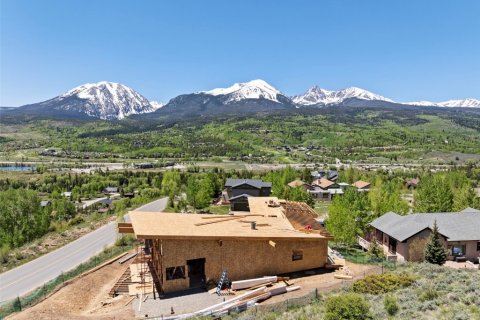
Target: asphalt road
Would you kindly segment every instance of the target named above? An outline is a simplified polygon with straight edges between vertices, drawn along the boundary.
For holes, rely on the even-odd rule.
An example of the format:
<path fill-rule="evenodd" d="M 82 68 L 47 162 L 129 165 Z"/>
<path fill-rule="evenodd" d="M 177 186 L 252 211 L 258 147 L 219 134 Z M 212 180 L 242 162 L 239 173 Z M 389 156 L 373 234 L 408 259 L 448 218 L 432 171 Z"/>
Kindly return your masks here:
<path fill-rule="evenodd" d="M 0 302 L 10 300 L 27 293 L 55 278 L 63 272 L 70 270 L 104 250 L 104 248 L 114 244 L 117 238 L 118 234 L 116 226 L 116 222 L 111 222 L 97 229 L 62 247 L 18 267 L 4 273 L 0 274 Z M 138 208 L 142 211 L 162 211 L 167 205 L 167 198 L 162 198 Z"/>

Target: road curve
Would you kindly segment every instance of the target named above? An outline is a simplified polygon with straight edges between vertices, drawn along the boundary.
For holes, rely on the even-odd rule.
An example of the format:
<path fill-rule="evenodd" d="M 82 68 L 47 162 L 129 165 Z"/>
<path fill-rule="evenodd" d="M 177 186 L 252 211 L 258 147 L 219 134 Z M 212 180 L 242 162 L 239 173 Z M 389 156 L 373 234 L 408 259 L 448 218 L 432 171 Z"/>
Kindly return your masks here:
<path fill-rule="evenodd" d="M 117 238 L 118 234 L 116 226 L 116 222 L 111 222 L 91 232 L 68 244 L 36 259 L 4 273 L 0 274 L 0 303 L 25 294 L 41 286 L 51 280 L 57 277 L 62 273 L 72 269 L 104 250 L 104 248 L 113 245 Z M 152 202 L 138 209 L 147 208 L 148 210 L 141 211 L 162 211 L 165 207 L 167 203 L 167 198 L 163 198 Z"/>

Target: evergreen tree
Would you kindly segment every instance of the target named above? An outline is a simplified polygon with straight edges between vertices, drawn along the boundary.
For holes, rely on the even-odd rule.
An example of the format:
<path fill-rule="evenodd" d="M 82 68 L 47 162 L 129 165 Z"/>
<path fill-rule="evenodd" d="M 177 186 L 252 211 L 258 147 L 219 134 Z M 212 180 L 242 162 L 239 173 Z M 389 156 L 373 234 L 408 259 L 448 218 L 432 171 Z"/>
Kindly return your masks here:
<path fill-rule="evenodd" d="M 435 220 L 434 224 L 431 237 L 427 243 L 425 249 L 425 261 L 434 264 L 443 265 L 446 261 L 447 257 L 447 253 L 440 240 L 440 236 L 438 228 L 436 221 Z"/>

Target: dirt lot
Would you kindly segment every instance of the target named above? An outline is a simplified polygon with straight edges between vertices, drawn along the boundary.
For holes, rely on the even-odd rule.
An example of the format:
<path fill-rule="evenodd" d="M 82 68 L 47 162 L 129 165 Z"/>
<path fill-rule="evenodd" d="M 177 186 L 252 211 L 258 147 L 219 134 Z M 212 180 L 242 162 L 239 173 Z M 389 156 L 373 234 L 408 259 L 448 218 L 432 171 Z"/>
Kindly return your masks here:
<path fill-rule="evenodd" d="M 8 319 L 33 319 L 37 320 L 48 319 L 120 319 L 134 319 L 135 315 L 132 306 L 135 301 L 125 306 L 131 297 L 122 296 L 112 299 L 108 297 L 108 293 L 128 266 L 115 262 L 89 274 L 75 280 L 37 305 L 13 316 Z M 289 284 L 302 286 L 300 290 L 273 297 L 261 303 L 264 304 L 271 304 L 307 295 L 317 288 L 319 292 L 326 292 L 340 287 L 344 280 L 334 279 L 334 274 L 344 274 L 344 271 L 338 271 L 318 269 L 313 271 L 299 272 L 290 275 Z M 360 278 L 367 274 L 381 272 L 378 266 L 362 265 L 347 263 L 348 272 L 356 279 Z M 165 304 L 168 300 L 159 300 L 151 302 L 156 306 L 153 310 L 147 310 L 148 303 L 144 304 L 141 312 L 153 314 L 159 312 L 158 303 Z M 101 302 L 108 302 L 105 306 Z M 184 297 L 186 302 L 189 297 Z M 188 310 L 192 312 L 197 310 Z"/>
<path fill-rule="evenodd" d="M 77 279 L 49 297 L 45 300 L 31 308 L 7 318 L 10 319 L 33 319 L 37 320 L 48 319 L 71 319 L 75 320 L 80 319 L 134 319 L 134 314 L 131 304 L 124 306 L 130 298 L 122 296 L 112 299 L 108 299 L 108 293 L 118 279 L 123 273 L 128 266 L 115 262 L 92 273 Z M 107 301 L 112 302 L 104 306 L 101 303 Z"/>
<path fill-rule="evenodd" d="M 335 271 L 322 269 L 315 270 L 315 274 L 308 274 L 311 272 L 299 272 L 294 274 L 288 282 L 289 285 L 301 286 L 300 290 L 290 292 L 285 294 L 272 297 L 261 304 L 268 304 L 277 303 L 286 300 L 306 296 L 314 290 L 318 288 L 318 292 L 327 292 L 341 287 L 342 283 L 346 281 L 353 281 L 373 273 L 381 273 L 381 267 L 377 266 L 355 264 L 347 262 L 347 269 L 349 270 L 349 274 L 353 276 L 355 280 L 345 280 L 335 279 L 333 275 L 340 274 L 344 274 L 344 272 L 339 270 Z"/>

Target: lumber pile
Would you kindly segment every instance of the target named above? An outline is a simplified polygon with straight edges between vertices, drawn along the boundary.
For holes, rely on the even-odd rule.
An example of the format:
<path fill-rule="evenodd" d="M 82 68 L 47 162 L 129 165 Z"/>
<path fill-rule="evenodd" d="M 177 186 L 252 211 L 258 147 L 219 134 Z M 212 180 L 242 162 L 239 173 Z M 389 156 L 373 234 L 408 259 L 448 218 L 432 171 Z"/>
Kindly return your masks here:
<path fill-rule="evenodd" d="M 163 318 L 164 320 L 185 319 L 193 317 L 208 316 L 219 316 L 239 307 L 247 307 L 255 305 L 255 303 L 265 300 L 273 296 L 286 293 L 300 289 L 300 286 L 283 286 L 269 289 L 265 286 L 249 291 L 233 298 L 198 311 L 193 313 Z"/>
<path fill-rule="evenodd" d="M 251 288 L 275 283 L 279 281 L 285 281 L 290 279 L 287 277 L 270 276 L 266 276 L 266 277 L 251 279 L 242 280 L 238 281 L 233 281 L 231 287 L 232 290 L 239 290 Z"/>
<path fill-rule="evenodd" d="M 343 273 L 341 274 L 336 274 L 335 273 L 334 278 L 338 279 L 347 280 L 353 279 L 353 272 L 346 266 L 342 267 L 340 267 L 339 270 Z"/>

